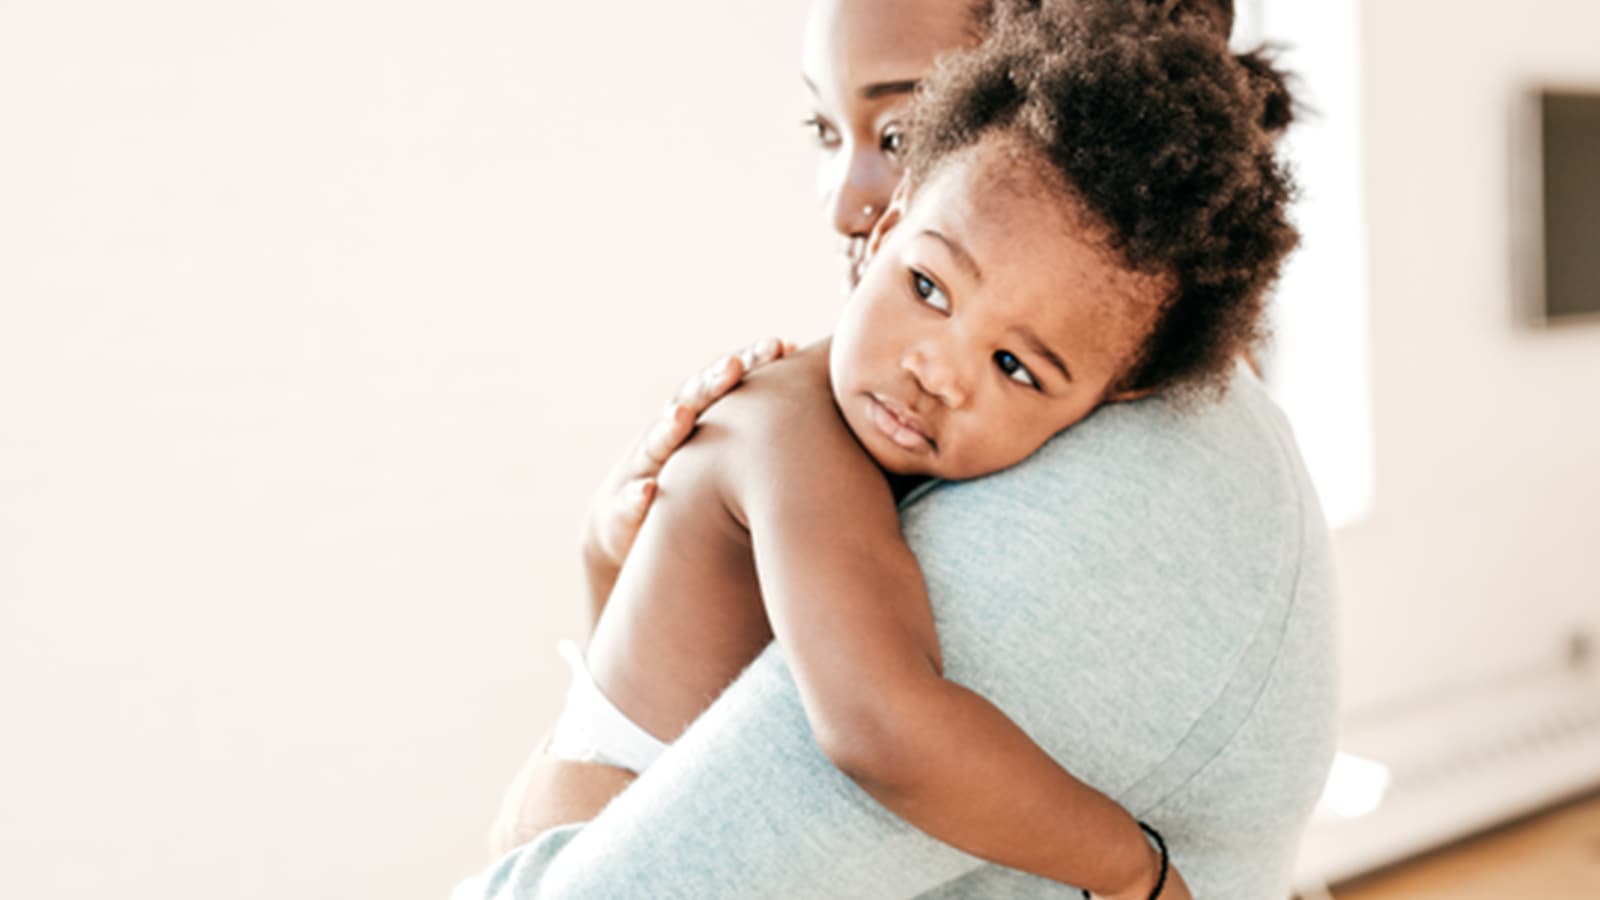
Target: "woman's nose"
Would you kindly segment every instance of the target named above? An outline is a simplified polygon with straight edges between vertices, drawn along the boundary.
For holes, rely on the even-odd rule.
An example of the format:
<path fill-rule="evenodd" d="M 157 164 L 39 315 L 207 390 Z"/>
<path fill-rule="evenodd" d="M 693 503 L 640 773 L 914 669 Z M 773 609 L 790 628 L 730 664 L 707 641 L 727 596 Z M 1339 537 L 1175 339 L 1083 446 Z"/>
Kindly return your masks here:
<path fill-rule="evenodd" d="M 846 237 L 865 237 L 881 215 L 894 186 L 882 154 L 852 149 L 845 165 L 836 170 L 838 182 L 831 186 L 829 212 L 832 225 L 839 234 Z"/>
<path fill-rule="evenodd" d="M 970 395 L 966 377 L 958 368 L 950 363 L 948 354 L 926 345 L 919 345 L 908 349 L 902 360 L 902 364 L 924 392 L 933 396 L 946 406 L 956 410 L 965 406 Z"/>

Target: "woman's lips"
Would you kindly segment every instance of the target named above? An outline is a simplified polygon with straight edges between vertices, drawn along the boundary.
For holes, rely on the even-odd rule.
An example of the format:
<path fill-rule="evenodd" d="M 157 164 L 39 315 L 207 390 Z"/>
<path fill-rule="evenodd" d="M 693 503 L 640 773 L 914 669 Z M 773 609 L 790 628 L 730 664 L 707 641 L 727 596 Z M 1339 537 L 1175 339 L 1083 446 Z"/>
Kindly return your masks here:
<path fill-rule="evenodd" d="M 874 426 L 895 444 L 905 450 L 916 452 L 936 451 L 936 445 L 917 422 L 908 409 L 892 398 L 868 393 L 868 415 Z"/>

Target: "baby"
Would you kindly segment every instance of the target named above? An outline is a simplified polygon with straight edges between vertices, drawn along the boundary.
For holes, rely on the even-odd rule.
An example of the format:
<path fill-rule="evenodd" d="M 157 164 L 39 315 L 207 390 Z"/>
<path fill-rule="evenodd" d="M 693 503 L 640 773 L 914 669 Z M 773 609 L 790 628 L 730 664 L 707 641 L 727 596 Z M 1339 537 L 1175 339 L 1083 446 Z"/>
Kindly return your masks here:
<path fill-rule="evenodd" d="M 888 809 L 935 837 L 976 856 L 1111 897 L 1188 897 L 1188 889 L 1128 812 L 1066 771 L 984 698 L 942 677 L 940 650 L 921 573 L 898 528 L 894 501 L 929 479 L 968 479 L 1014 465 L 1099 406 L 1160 392 L 1216 389 L 1257 332 L 1262 296 L 1296 237 L 1284 214 L 1290 190 L 1260 119 L 1272 94 L 1209 32 L 1129 4 L 1083 5 L 1061 22 L 1042 14 L 1003 20 L 983 45 L 944 64 L 920 94 L 904 180 L 868 242 L 870 259 L 831 339 L 762 369 L 705 414 L 695 436 L 661 470 L 658 497 L 605 604 L 586 654 L 564 647 L 575 676 L 568 702 L 545 754 L 643 772 L 775 636 L 789 665 L 822 753 Z M 523 809 L 524 818 L 548 824 L 592 817 L 607 798 L 573 806 L 570 794 L 546 811 Z M 562 795 L 558 765 L 549 796 Z"/>

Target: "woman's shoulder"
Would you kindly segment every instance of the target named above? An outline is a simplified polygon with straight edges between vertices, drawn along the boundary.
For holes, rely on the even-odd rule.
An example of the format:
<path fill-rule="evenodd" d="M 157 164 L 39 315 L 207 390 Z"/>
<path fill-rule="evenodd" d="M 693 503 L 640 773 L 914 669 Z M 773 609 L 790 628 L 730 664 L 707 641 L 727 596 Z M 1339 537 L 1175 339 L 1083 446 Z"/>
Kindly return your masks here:
<path fill-rule="evenodd" d="M 1257 740 L 1297 749 L 1268 763 L 1257 753 L 1245 783 L 1314 791 L 1324 773 L 1337 688 L 1332 555 L 1325 522 L 1286 423 L 1254 376 L 1239 375 L 1223 397 L 1204 407 L 1145 401 L 1107 408 L 1057 438 L 1023 464 L 989 478 L 938 487 L 902 513 L 905 535 L 923 565 L 950 673 L 987 695 L 1001 698 L 1043 746 L 1069 754 L 1085 780 L 1118 787 L 1118 800 L 1133 808 L 1158 802 L 1204 767 L 1248 754 Z M 1212 811 L 1265 816 L 1248 791 L 1235 798 L 1213 798 Z M 1299 793 L 1274 815 L 1302 814 Z"/>
<path fill-rule="evenodd" d="M 1180 405 L 1154 399 L 1109 406 L 1055 438 L 1018 466 L 978 480 L 940 485 L 903 510 L 904 532 L 930 568 L 948 568 L 953 583 L 1029 573 L 1020 589 L 1050 597 L 1061 583 L 1077 583 L 1108 596 L 1171 597 L 1173 584 L 1207 597 L 1205 616 L 1213 622 L 1236 616 L 1242 629 L 1285 600 L 1303 573 L 1321 571 L 1329 553 L 1326 523 L 1287 424 L 1255 377 L 1241 372 L 1223 396 L 1204 405 Z"/>
<path fill-rule="evenodd" d="M 1105 406 L 1079 424 L 1054 437 L 1027 460 L 1000 473 L 939 491 L 954 509 L 969 508 L 977 512 L 992 504 L 1011 510 L 1015 498 L 1024 498 L 1040 519 L 1057 520 L 1065 513 L 1111 520 L 1133 517 L 1151 509 L 1180 507 L 1221 516 L 1246 516 L 1245 505 L 1262 504 L 1284 516 L 1297 514 L 1314 496 L 1289 426 L 1258 380 L 1242 370 L 1220 396 L 1185 404 L 1158 397 Z"/>

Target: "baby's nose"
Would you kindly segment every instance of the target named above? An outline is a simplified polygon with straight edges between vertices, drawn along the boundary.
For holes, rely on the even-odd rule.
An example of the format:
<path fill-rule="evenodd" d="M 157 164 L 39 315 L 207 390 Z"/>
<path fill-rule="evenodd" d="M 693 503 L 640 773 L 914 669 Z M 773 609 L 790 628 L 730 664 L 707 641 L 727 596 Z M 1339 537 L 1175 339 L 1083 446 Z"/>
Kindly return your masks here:
<path fill-rule="evenodd" d="M 962 408 L 969 400 L 969 391 L 961 374 L 949 361 L 946 355 L 919 345 L 908 350 L 902 363 L 924 392 L 932 395 L 945 405 L 952 408 Z"/>

